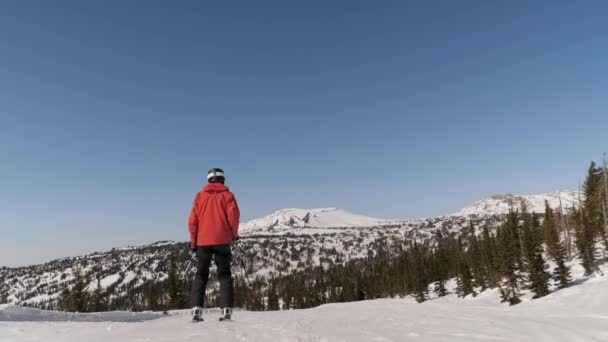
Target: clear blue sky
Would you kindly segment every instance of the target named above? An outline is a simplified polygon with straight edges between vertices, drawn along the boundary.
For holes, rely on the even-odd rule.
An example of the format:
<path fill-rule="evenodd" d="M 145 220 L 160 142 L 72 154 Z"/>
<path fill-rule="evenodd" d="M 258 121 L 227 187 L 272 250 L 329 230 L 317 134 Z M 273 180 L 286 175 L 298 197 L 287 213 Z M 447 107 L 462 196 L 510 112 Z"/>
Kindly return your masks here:
<path fill-rule="evenodd" d="M 193 196 L 202 187 L 207 169 L 222 166 L 241 205 L 244 220 L 284 207 L 340 207 L 356 213 L 392 218 L 429 216 L 453 212 L 470 202 L 497 192 L 534 193 L 577 187 L 591 159 L 599 159 L 607 148 L 608 118 L 608 5 L 603 1 L 346 1 L 79 1 L 10 1 L 2 4 L 0 22 L 0 265 L 20 265 L 107 248 L 167 239 L 186 240 L 186 220 Z"/>

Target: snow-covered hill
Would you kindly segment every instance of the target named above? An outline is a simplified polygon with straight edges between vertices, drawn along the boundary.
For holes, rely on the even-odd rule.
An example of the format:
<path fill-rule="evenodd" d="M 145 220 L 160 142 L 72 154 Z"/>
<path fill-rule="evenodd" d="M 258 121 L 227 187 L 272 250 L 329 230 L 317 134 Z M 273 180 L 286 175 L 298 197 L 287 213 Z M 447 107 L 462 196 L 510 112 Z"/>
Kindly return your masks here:
<path fill-rule="evenodd" d="M 335 208 L 319 209 L 284 209 L 242 225 L 240 247 L 234 251 L 236 260 L 246 260 L 246 272 L 249 277 L 270 277 L 326 263 L 342 263 L 352 259 L 367 257 L 383 245 L 396 247 L 414 241 L 423 242 L 432 240 L 437 231 L 442 230 L 457 234 L 472 221 L 478 229 L 486 225 L 491 228 L 499 225 L 502 215 L 511 207 L 519 207 L 521 199 L 526 200 L 531 211 L 541 212 L 544 208 L 544 199 L 549 200 L 551 206 L 558 207 L 560 196 L 564 207 L 570 207 L 578 201 L 578 193 L 565 191 L 558 194 L 547 194 L 532 196 L 501 195 L 480 201 L 464 209 L 457 215 L 431 218 L 396 221 L 366 217 Z M 63 258 L 40 265 L 16 268 L 0 267 L 0 303 L 11 303 L 51 308 L 56 307 L 61 291 L 73 281 L 75 271 L 80 268 L 89 282 L 89 290 L 95 290 L 98 284 L 108 294 L 108 307 L 126 308 L 135 301 L 140 301 L 146 284 L 155 283 L 164 289 L 171 266 L 171 260 L 175 260 L 180 274 L 184 272 L 189 258 L 187 242 L 162 241 L 148 246 L 123 247 L 84 256 Z M 237 269 L 235 273 L 237 277 L 242 275 L 243 270 Z"/>
<path fill-rule="evenodd" d="M 293 230 L 296 228 L 305 228 L 309 227 L 316 228 L 342 228 L 371 227 L 391 224 L 395 222 L 389 220 L 373 218 L 355 214 L 336 208 L 308 209 L 295 209 L 291 208 L 276 211 L 264 217 L 252 220 L 241 225 L 240 228 L 243 233 L 247 233 L 265 231 L 274 231 Z"/>
<path fill-rule="evenodd" d="M 323 229 L 342 228 L 362 228 L 400 225 L 416 221 L 406 219 L 394 220 L 375 218 L 354 214 L 338 208 L 304 209 L 289 208 L 276 211 L 266 216 L 241 224 L 240 229 L 243 234 L 262 233 L 276 233 L 295 232 L 300 233 L 311 232 L 305 228 L 319 228 Z M 530 212 L 543 213 L 545 208 L 545 200 L 554 209 L 562 207 L 566 210 L 577 207 L 580 200 L 578 191 L 565 190 L 557 192 L 532 195 L 498 194 L 475 202 L 465 207 L 458 212 L 448 216 L 469 217 L 475 215 L 481 217 L 503 215 L 508 213 L 511 208 L 519 209 L 524 202 Z M 314 233 L 321 232 L 314 229 Z"/>
<path fill-rule="evenodd" d="M 389 299 L 326 305 L 314 309 L 266 312 L 235 311 L 235 322 L 217 322 L 218 309 L 206 310 L 204 323 L 189 323 L 188 311 L 176 311 L 167 316 L 150 313 L 103 313 L 107 321 L 101 322 L 99 314 L 81 314 L 63 315 L 37 310 L 0 306 L 0 341 L 22 342 L 29 341 L 61 342 L 156 341 L 306 341 L 348 342 L 369 341 L 494 341 L 543 342 L 608 341 L 606 320 L 608 316 L 608 275 L 594 278 L 578 278 L 574 286 L 559 291 L 542 298 L 511 307 L 499 303 L 496 292 L 488 290 L 475 298 L 458 299 L 453 294 L 417 305 L 412 299 Z M 55 322 L 61 318 L 78 322 Z"/>
<path fill-rule="evenodd" d="M 529 212 L 543 213 L 545 209 L 545 201 L 548 201 L 549 205 L 555 209 L 560 207 L 560 201 L 562 208 L 567 209 L 574 207 L 578 207 L 579 199 L 579 191 L 559 191 L 559 192 L 539 194 L 537 195 L 523 195 L 505 194 L 495 195 L 475 202 L 450 216 L 467 216 L 476 215 L 480 216 L 495 215 L 500 215 L 508 213 L 510 208 L 519 209 L 523 201 L 526 205 Z"/>
<path fill-rule="evenodd" d="M 75 271 L 80 269 L 89 283 L 89 290 L 96 290 L 98 283 L 102 291 L 108 292 L 107 301 L 110 308 L 127 308 L 134 303 L 141 303 L 146 285 L 154 282 L 165 290 L 173 258 L 176 262 L 177 273 L 184 274 L 190 257 L 188 243 L 163 241 L 149 245 L 118 248 L 82 256 L 57 259 L 41 265 L 15 268 L 0 267 L 0 303 L 10 303 L 48 308 L 56 308 L 62 290 L 73 282 Z M 379 224 L 367 227 L 318 228 L 314 227 L 294 228 L 289 226 L 279 229 L 254 229 L 242 234 L 240 241 L 233 250 L 235 262 L 234 276 L 241 278 L 244 270 L 250 279 L 258 277 L 266 278 L 295 271 L 303 270 L 307 267 L 345 262 L 352 259 L 363 258 L 376 252 L 382 246 L 399 246 L 410 241 L 428 242 L 440 228 L 456 233 L 469 225 L 469 219 L 462 217 L 442 217 L 396 222 L 386 225 L 387 221 L 382 221 L 383 225 L 372 219 L 371 223 Z M 478 226 L 498 224 L 499 219 L 494 216 L 474 219 Z M 333 209 L 325 218 L 343 212 Z M 239 261 L 244 260 L 247 268 L 243 270 Z M 332 222 L 346 222 L 336 220 Z"/>

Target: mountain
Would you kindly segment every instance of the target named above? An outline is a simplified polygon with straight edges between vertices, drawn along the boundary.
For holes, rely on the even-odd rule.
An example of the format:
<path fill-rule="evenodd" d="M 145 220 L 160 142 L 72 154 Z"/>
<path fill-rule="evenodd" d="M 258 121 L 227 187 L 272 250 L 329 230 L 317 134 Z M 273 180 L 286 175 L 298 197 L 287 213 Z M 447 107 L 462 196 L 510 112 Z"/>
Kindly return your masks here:
<path fill-rule="evenodd" d="M 474 215 L 480 216 L 499 215 L 507 214 L 511 208 L 519 209 L 522 202 L 526 204 L 529 212 L 543 213 L 545 209 L 545 201 L 548 201 L 549 205 L 555 209 L 560 208 L 560 204 L 566 210 L 574 207 L 578 207 L 579 200 L 579 192 L 566 190 L 552 193 L 547 193 L 536 195 L 523 195 L 505 194 L 495 195 L 476 202 L 449 216 L 462 216 L 466 217 Z"/>
<path fill-rule="evenodd" d="M 241 227 L 241 240 L 234 249 L 235 269 L 233 274 L 241 284 L 251 279 L 268 279 L 318 266 L 342 264 L 350 260 L 361 259 L 388 251 L 397 251 L 414 242 L 432 244 L 437 233 L 458 234 L 472 222 L 477 229 L 486 226 L 492 229 L 498 226 L 509 207 L 518 207 L 523 199 L 533 211 L 541 212 L 544 208 L 544 200 L 548 199 L 552 206 L 558 207 L 560 197 L 565 208 L 576 204 L 578 193 L 565 191 L 558 194 L 545 194 L 532 196 L 498 195 L 476 202 L 453 215 L 431 218 L 400 220 L 390 220 L 366 217 L 335 208 L 315 209 L 282 209 L 262 218 L 243 223 Z M 40 265 L 16 268 L 0 267 L 0 303 L 10 303 L 36 306 L 42 308 L 57 308 L 62 289 L 74 283 L 75 270 L 81 269 L 91 292 L 99 287 L 106 295 L 107 308 L 114 309 L 142 308 L 144 293 L 152 284 L 162 293 L 167 293 L 171 271 L 186 279 L 185 272 L 193 272 L 193 268 L 187 269 L 190 258 L 187 242 L 162 241 L 150 245 L 116 248 L 83 256 L 62 258 Z"/>
<path fill-rule="evenodd" d="M 397 225 L 415 221 L 406 219 L 394 220 L 375 218 L 354 214 L 338 208 L 304 209 L 289 208 L 276 211 L 266 216 L 241 224 L 240 229 L 243 234 L 256 234 L 263 233 L 282 234 L 290 232 L 297 233 L 313 232 L 314 233 L 333 231 L 332 228 L 354 228 L 377 227 Z M 524 202 L 529 212 L 544 213 L 546 200 L 552 208 L 557 209 L 561 206 L 566 210 L 579 205 L 579 191 L 564 190 L 557 192 L 532 195 L 498 194 L 475 202 L 465 207 L 458 212 L 447 216 L 456 217 L 469 217 L 474 215 L 480 217 L 502 215 L 507 214 L 511 208 L 519 209 Z"/>
<path fill-rule="evenodd" d="M 252 220 L 240 225 L 241 232 L 246 233 L 263 232 L 294 231 L 299 228 L 341 228 L 370 227 L 394 224 L 395 221 L 374 218 L 353 214 L 337 208 L 307 209 L 295 209 L 284 209 L 276 211 L 264 217 Z"/>
<path fill-rule="evenodd" d="M 59 308 L 62 289 L 74 285 L 76 270 L 80 270 L 87 282 L 89 291 L 94 291 L 99 287 L 104 294 L 104 308 L 113 310 L 122 309 L 142 310 L 145 306 L 145 292 L 152 286 L 156 287 L 162 299 L 166 303 L 172 269 L 182 279 L 189 279 L 195 269 L 189 267 L 189 243 L 183 242 L 162 241 L 149 245 L 113 249 L 82 256 L 62 258 L 40 265 L 14 268 L 0 267 L 0 302 L 54 309 Z M 462 217 L 443 217 L 393 222 L 387 225 L 387 221 L 370 221 L 382 225 L 327 228 L 311 227 L 294 228 L 290 226 L 278 225 L 274 229 L 267 229 L 261 226 L 245 231 L 233 249 L 234 268 L 232 273 L 238 284 L 246 284 L 253 280 L 263 280 L 320 266 L 327 267 L 334 264 L 341 264 L 354 259 L 363 259 L 381 252 L 401 250 L 404 245 L 414 241 L 427 242 L 432 240 L 437 230 L 444 229 L 455 233 L 460 231 L 469 224 L 469 220 Z M 321 215 L 321 219 L 334 217 L 322 222 L 348 222 L 335 217 L 341 211 L 333 210 L 330 216 Z M 496 224 L 496 219 L 487 217 L 473 220 L 480 226 Z M 209 296 L 216 295 L 217 287 L 210 290 Z M 347 214 L 347 218 L 358 217 Z"/>

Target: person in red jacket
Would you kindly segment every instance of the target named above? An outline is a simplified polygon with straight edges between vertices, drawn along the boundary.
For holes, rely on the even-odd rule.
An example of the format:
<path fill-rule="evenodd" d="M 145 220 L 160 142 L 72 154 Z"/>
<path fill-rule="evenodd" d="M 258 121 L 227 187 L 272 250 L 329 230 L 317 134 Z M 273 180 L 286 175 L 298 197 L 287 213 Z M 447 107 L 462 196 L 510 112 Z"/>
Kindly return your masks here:
<path fill-rule="evenodd" d="M 231 271 L 231 242 L 238 240 L 238 234 L 240 214 L 238 205 L 235 197 L 224 184 L 225 178 L 223 170 L 215 168 L 210 170 L 207 176 L 208 184 L 195 197 L 189 219 L 189 230 L 191 241 L 191 249 L 196 254 L 198 261 L 197 269 L 192 286 L 191 299 L 193 320 L 202 320 L 202 308 L 204 304 L 204 294 L 209 275 L 209 269 L 212 257 L 214 256 L 220 285 L 220 305 L 222 309 L 222 320 L 231 318 L 233 303 L 233 285 Z"/>

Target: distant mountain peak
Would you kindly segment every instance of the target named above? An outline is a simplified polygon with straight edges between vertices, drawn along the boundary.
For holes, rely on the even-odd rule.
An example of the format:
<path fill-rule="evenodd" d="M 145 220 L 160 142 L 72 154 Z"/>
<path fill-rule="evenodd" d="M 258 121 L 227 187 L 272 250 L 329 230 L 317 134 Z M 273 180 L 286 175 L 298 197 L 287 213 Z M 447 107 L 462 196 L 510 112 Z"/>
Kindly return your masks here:
<path fill-rule="evenodd" d="M 508 213 L 511 208 L 515 209 L 519 209 L 522 203 L 525 203 L 529 212 L 543 213 L 545 209 L 545 201 L 548 201 L 550 207 L 556 209 L 560 207 L 560 199 L 561 205 L 565 210 L 574 207 L 578 207 L 579 197 L 579 192 L 571 190 L 563 190 L 555 192 L 534 195 L 502 194 L 493 195 L 484 199 L 475 202 L 467 206 L 458 212 L 449 216 L 467 216 L 476 215 L 480 216 L 489 215 L 498 215 Z"/>
<path fill-rule="evenodd" d="M 252 232 L 286 230 L 297 228 L 330 228 L 353 227 L 367 227 L 388 224 L 390 220 L 379 219 L 351 213 L 334 207 L 328 208 L 306 209 L 290 208 L 278 210 L 266 216 L 241 224 L 240 229 L 243 233 L 250 233 Z"/>

